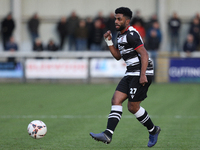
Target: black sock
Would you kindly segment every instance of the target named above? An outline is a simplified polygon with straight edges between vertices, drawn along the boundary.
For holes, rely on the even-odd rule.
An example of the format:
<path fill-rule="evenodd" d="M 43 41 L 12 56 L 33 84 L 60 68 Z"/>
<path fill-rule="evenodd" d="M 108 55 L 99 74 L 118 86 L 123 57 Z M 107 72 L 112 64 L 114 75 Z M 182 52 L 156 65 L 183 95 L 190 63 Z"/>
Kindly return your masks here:
<path fill-rule="evenodd" d="M 105 134 L 112 138 L 112 136 L 117 125 L 121 118 L 122 112 L 122 106 L 118 105 L 113 105 L 111 109 L 111 111 L 108 117 L 107 128 L 104 132 Z"/>
<path fill-rule="evenodd" d="M 137 120 L 147 128 L 150 134 L 155 134 L 156 130 L 156 128 L 151 120 L 151 119 L 148 114 L 144 108 L 140 107 L 140 110 L 139 108 L 138 113 L 137 111 L 135 115 L 137 119 Z"/>

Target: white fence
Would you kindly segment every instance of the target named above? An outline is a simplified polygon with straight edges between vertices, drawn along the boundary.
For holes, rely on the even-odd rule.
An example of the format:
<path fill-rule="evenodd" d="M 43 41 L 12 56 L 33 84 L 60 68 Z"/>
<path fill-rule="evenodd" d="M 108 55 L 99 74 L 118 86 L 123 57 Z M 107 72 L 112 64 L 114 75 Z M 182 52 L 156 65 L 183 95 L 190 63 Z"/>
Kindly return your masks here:
<path fill-rule="evenodd" d="M 101 77 L 108 78 L 114 78 L 123 76 L 125 69 L 124 65 L 123 61 L 120 61 L 123 65 L 124 70 L 121 72 L 122 65 L 116 65 L 119 64 L 112 56 L 111 53 L 107 51 L 105 52 L 89 52 L 86 51 L 82 52 L 1 52 L 0 57 L 2 63 L 9 57 L 15 57 L 17 63 L 14 69 L 9 70 L 9 67 L 12 68 L 9 63 L 1 64 L 0 69 L 0 79 L 20 79 L 23 83 L 30 79 L 56 79 L 54 80 L 63 79 L 80 79 L 84 81 L 89 83 L 91 80 L 91 76 L 95 78 L 103 78 Z M 42 59 L 34 59 L 36 58 L 44 58 Z M 99 62 L 104 65 L 105 66 L 100 65 Z M 7 69 L 2 69 L 3 67 Z"/>
<path fill-rule="evenodd" d="M 6 79 L 17 79 L 22 82 L 26 82 L 28 80 L 35 79 L 52 80 L 50 79 L 57 80 L 61 79 L 68 80 L 77 80 L 79 79 L 84 82 L 90 83 L 91 79 L 95 79 L 99 78 L 104 79 L 117 79 L 123 77 L 126 69 L 126 66 L 123 60 L 117 61 L 114 59 L 109 51 L 99 52 L 91 52 L 87 51 L 81 52 L 42 52 L 0 52 L 0 81 L 6 81 Z M 168 82 L 174 80 L 170 76 L 169 71 L 172 60 L 176 59 L 181 60 L 178 65 L 176 62 L 173 65 L 178 68 L 188 66 L 186 65 L 181 67 L 180 63 L 187 63 L 187 61 L 191 61 L 190 59 L 197 59 L 194 61 L 192 60 L 194 64 L 188 67 L 194 70 L 199 71 L 200 66 L 199 62 L 200 58 L 200 52 L 196 52 L 192 53 L 189 58 L 184 52 L 173 54 L 163 52 L 159 52 L 157 57 L 156 82 Z M 17 62 L 13 68 L 13 65 L 5 62 L 8 57 L 15 57 Z M 200 81 L 200 75 L 196 76 L 194 81 Z M 34 59 L 36 58 L 44 58 L 42 59 Z M 187 78 L 183 77 L 184 81 Z M 178 81 L 180 79 L 175 79 Z"/>

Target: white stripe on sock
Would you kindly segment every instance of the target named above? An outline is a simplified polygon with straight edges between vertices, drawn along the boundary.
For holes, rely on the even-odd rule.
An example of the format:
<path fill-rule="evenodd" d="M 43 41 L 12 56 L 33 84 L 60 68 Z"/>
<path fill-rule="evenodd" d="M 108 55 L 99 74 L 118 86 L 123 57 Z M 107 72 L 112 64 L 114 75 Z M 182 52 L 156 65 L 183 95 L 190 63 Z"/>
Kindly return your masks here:
<path fill-rule="evenodd" d="M 114 132 L 112 130 L 108 129 L 105 130 L 109 131 L 112 135 Z"/>
<path fill-rule="evenodd" d="M 144 124 L 149 118 L 148 114 L 142 121 L 139 121 Z"/>
<path fill-rule="evenodd" d="M 111 116 L 107 118 L 117 118 L 119 120 L 121 119 L 117 116 Z"/>
<path fill-rule="evenodd" d="M 152 132 L 154 130 L 155 126 L 151 129 L 147 131 Z"/>
<path fill-rule="evenodd" d="M 117 116 L 121 118 L 121 115 L 118 113 L 113 113 L 109 114 L 109 117 L 113 116 Z"/>

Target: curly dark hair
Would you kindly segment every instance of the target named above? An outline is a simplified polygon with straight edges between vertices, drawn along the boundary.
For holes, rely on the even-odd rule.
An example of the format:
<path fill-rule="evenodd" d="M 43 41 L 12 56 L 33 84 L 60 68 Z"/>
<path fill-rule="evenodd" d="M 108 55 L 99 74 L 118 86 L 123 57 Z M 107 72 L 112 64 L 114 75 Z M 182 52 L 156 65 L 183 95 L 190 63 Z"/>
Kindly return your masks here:
<path fill-rule="evenodd" d="M 115 10 L 115 14 L 122 14 L 130 19 L 132 18 L 132 12 L 129 8 L 125 7 L 120 7 Z"/>

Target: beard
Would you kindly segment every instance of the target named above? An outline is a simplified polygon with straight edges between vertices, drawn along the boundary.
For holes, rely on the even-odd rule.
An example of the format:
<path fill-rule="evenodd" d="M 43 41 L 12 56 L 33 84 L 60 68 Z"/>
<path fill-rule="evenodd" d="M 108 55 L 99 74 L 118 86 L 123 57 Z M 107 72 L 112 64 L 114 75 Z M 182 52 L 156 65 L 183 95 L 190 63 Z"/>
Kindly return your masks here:
<path fill-rule="evenodd" d="M 117 31 L 121 31 L 125 29 L 126 25 L 125 27 L 125 24 L 122 25 L 118 28 L 116 28 Z"/>

